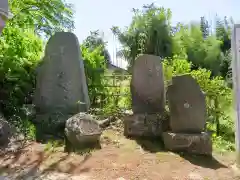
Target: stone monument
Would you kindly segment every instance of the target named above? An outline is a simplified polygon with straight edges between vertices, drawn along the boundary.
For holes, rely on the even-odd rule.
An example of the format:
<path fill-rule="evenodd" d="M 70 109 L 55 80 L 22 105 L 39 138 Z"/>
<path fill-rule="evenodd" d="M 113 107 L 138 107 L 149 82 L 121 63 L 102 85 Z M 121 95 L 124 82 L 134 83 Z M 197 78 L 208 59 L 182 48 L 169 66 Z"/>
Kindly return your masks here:
<path fill-rule="evenodd" d="M 210 135 L 203 131 L 206 123 L 207 113 L 205 97 L 200 87 L 194 78 L 189 75 L 183 75 L 181 76 L 177 76 L 172 78 L 172 84 L 168 87 L 167 92 L 167 97 L 169 105 L 170 113 L 170 126 L 171 132 L 164 132 L 163 136 L 165 147 L 170 150 L 177 151 L 186 151 L 192 153 L 210 155 L 212 154 L 212 144 Z"/>
<path fill-rule="evenodd" d="M 165 99 L 164 82 L 164 78 L 161 61 L 160 57 L 151 55 L 140 55 L 136 60 L 133 67 L 132 79 L 131 80 L 130 87 L 132 98 L 132 109 L 135 114 L 142 113 L 146 113 L 150 114 L 155 113 L 161 113 L 164 111 L 165 107 Z"/>
<path fill-rule="evenodd" d="M 172 132 L 181 132 L 198 133 L 203 131 L 206 123 L 207 113 L 206 107 L 205 96 L 202 91 L 196 80 L 189 75 L 183 75 L 179 76 L 173 77 L 172 81 L 172 85 L 169 86 L 167 90 L 167 95 L 169 106 L 170 112 L 170 124 Z"/>
<path fill-rule="evenodd" d="M 50 38 L 46 46 L 45 55 L 41 64 L 38 68 L 37 73 L 35 97 L 34 102 L 36 109 L 36 113 L 37 115 L 35 120 L 38 127 L 43 134 L 63 132 L 66 120 L 73 115 L 80 112 L 84 112 L 88 111 L 90 104 L 87 87 L 85 74 L 83 61 L 81 56 L 80 47 L 77 37 L 73 33 L 67 32 L 58 32 Z"/>
<path fill-rule="evenodd" d="M 130 86 L 132 99 L 132 109 L 134 114 L 125 118 L 124 123 L 124 132 L 126 136 L 149 137 L 154 137 L 161 136 L 163 127 L 163 122 L 165 110 L 165 99 L 164 80 L 162 66 L 160 57 L 151 55 L 145 55 L 140 55 L 136 60 L 133 67 L 132 77 Z"/>

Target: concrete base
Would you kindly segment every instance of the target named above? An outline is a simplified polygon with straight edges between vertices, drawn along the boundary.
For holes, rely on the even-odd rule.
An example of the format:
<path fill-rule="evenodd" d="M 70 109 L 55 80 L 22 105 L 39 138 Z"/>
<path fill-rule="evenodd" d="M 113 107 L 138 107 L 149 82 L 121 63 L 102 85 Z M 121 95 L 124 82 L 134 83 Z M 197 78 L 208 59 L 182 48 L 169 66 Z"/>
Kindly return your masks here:
<path fill-rule="evenodd" d="M 178 133 L 168 132 L 164 132 L 163 135 L 164 144 L 166 149 L 172 151 L 183 151 L 194 154 L 208 155 L 212 155 L 212 145 L 211 136 L 208 134 L 204 132 L 197 134 Z"/>

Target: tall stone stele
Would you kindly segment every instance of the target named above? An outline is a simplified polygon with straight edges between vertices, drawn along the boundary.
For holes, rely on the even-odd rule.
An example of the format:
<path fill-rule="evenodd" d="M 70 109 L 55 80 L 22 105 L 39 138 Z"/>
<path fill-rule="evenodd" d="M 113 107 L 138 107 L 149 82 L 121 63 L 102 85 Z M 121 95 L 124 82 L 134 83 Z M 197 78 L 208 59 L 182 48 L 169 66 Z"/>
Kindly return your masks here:
<path fill-rule="evenodd" d="M 159 56 L 150 55 L 144 54 L 145 55 L 140 55 L 135 61 L 134 63 L 131 82 L 130 86 L 132 98 L 132 109 L 135 114 L 142 113 L 152 114 L 157 113 L 161 113 L 164 111 L 165 107 L 165 98 L 164 79 L 163 70 L 161 60 Z"/>
<path fill-rule="evenodd" d="M 124 125 L 124 131 L 126 136 L 150 137 L 154 137 L 161 136 L 164 122 L 163 121 L 163 116 L 165 112 L 165 99 L 164 78 L 162 65 L 160 56 L 157 56 L 144 54 L 139 56 L 135 61 L 133 66 L 132 77 L 130 86 L 132 99 L 132 109 L 134 114 L 125 118 Z"/>
<path fill-rule="evenodd" d="M 177 76 L 172 78 L 172 84 L 168 87 L 167 92 L 167 97 L 169 105 L 170 113 L 170 124 L 171 132 L 164 132 L 163 136 L 165 147 L 170 150 L 181 151 L 186 151 L 190 153 L 209 155 L 211 155 L 212 151 L 212 144 L 210 135 L 208 133 L 204 132 L 206 123 L 207 113 L 205 98 L 205 96 L 196 80 L 190 75 L 183 75 L 181 76 Z"/>
<path fill-rule="evenodd" d="M 172 84 L 168 87 L 167 92 L 167 96 L 169 105 L 170 113 L 170 122 L 171 130 L 174 132 L 200 133 L 203 131 L 206 123 L 207 115 L 207 109 L 206 105 L 205 96 L 196 80 L 190 75 L 182 75 L 180 76 L 175 76 L 172 80 Z"/>
<path fill-rule="evenodd" d="M 45 55 L 42 62 L 37 71 L 36 88 L 34 103 L 36 107 L 36 114 L 37 112 L 36 122 L 42 126 L 41 131 L 49 131 L 55 133 L 64 126 L 65 123 L 68 118 L 75 114 L 88 111 L 90 104 L 87 87 L 83 61 L 81 55 L 80 46 L 77 37 L 73 33 L 67 32 L 56 32 L 49 40 L 46 46 Z"/>

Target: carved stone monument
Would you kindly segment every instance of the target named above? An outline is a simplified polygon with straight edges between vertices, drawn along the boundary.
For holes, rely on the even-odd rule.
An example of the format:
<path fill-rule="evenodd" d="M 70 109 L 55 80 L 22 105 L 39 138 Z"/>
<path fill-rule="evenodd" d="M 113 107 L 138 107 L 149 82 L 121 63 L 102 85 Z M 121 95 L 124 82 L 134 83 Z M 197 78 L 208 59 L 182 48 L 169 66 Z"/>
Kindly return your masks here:
<path fill-rule="evenodd" d="M 164 82 L 162 66 L 160 57 L 151 55 L 147 55 L 145 54 L 138 57 L 135 62 L 133 68 L 132 78 L 130 86 L 132 98 L 132 109 L 134 114 L 125 118 L 124 123 L 124 133 L 126 136 L 145 137 L 157 137 L 162 135 L 162 132 L 168 122 L 164 121 L 165 113 L 165 97 Z"/>
<path fill-rule="evenodd" d="M 167 90 L 167 96 L 169 105 L 170 113 L 170 124 L 172 132 L 179 132 L 198 133 L 203 131 L 206 123 L 207 113 L 205 98 L 205 96 L 202 91 L 200 87 L 194 78 L 189 75 L 184 75 L 180 76 L 173 77 L 172 81 L 172 85 L 169 86 Z"/>
<path fill-rule="evenodd" d="M 151 55 L 140 55 L 136 60 L 134 64 L 133 69 L 132 78 L 130 86 L 132 98 L 132 107 L 133 111 L 135 114 L 140 113 L 161 113 L 164 111 L 165 107 L 165 96 L 164 83 L 164 79 L 161 61 L 160 57 Z"/>
<path fill-rule="evenodd" d="M 186 151 L 190 153 L 209 155 L 213 154 L 212 153 L 212 143 L 211 138 L 209 134 L 203 131 L 206 123 L 207 113 L 206 107 L 205 96 L 202 91 L 200 87 L 194 78 L 189 75 L 184 75 L 180 76 L 173 77 L 172 81 L 172 85 L 169 86 L 167 90 L 167 97 L 169 105 L 170 113 L 170 124 L 171 132 L 163 132 L 163 138 L 165 146 L 168 150 L 177 151 Z"/>
<path fill-rule="evenodd" d="M 50 38 L 46 46 L 45 55 L 41 64 L 38 69 L 37 75 L 36 88 L 34 103 L 36 107 L 36 112 L 37 114 L 36 121 L 41 127 L 41 129 L 45 131 L 49 131 L 53 133 L 57 133 L 59 131 L 63 132 L 65 123 L 68 118 L 75 114 L 80 112 L 84 112 L 88 111 L 90 104 L 87 87 L 85 74 L 83 61 L 81 55 L 79 43 L 77 37 L 73 33 L 65 32 L 58 32 Z"/>

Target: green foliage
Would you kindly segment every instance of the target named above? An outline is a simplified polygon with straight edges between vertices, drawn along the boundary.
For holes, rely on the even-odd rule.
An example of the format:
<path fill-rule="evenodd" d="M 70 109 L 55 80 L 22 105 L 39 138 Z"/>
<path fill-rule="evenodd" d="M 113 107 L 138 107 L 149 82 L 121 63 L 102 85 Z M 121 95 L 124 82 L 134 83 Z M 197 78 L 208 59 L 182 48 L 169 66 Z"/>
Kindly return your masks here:
<path fill-rule="evenodd" d="M 30 96 L 34 89 L 35 75 L 35 68 L 39 61 L 42 53 L 42 40 L 38 36 L 34 35 L 33 31 L 29 30 L 23 31 L 18 28 L 14 28 L 7 26 L 4 30 L 1 38 L 0 39 L 0 83 L 1 85 L 0 90 L 0 94 L 1 106 L 3 107 L 4 113 L 8 115 L 18 113 L 23 104 L 29 101 Z"/>
<path fill-rule="evenodd" d="M 206 21 L 205 17 L 201 17 L 200 26 L 201 31 L 203 36 L 203 38 L 207 38 L 210 34 L 210 27 L 207 20 Z"/>
<path fill-rule="evenodd" d="M 217 152 L 223 153 L 225 152 L 234 151 L 235 149 L 235 144 L 233 142 L 225 140 L 225 139 L 220 136 L 216 137 L 213 138 L 214 145 L 213 143 L 213 148 L 217 150 Z"/>
<path fill-rule="evenodd" d="M 123 95 L 119 102 L 120 104 L 119 106 L 123 108 L 129 110 L 127 109 L 131 109 L 132 102 L 131 104 L 132 99 L 131 98 L 130 87 L 123 87 L 122 90 Z M 128 80 L 129 82 L 131 81 L 129 80 Z"/>
<path fill-rule="evenodd" d="M 211 70 L 212 74 L 215 75 L 220 75 L 220 67 L 221 61 L 222 61 L 220 57 L 221 55 L 220 44 L 221 46 L 221 41 L 217 40 L 214 36 L 203 37 L 200 26 L 193 23 L 190 27 L 180 26 L 180 30 L 176 33 L 175 32 L 174 41 L 174 54 L 177 55 L 182 56 L 186 54 L 187 56 L 188 61 L 192 62 L 192 69 L 198 69 L 199 67 L 204 68 Z"/>
<path fill-rule="evenodd" d="M 113 33 L 116 35 L 123 46 L 122 52 L 117 54 L 124 56 L 129 63 L 130 68 L 133 65 L 134 61 L 139 54 L 152 54 L 157 55 L 163 57 L 172 57 L 172 40 L 170 32 L 171 28 L 170 24 L 171 12 L 169 9 L 160 8 L 152 4 L 149 5 L 145 5 L 142 10 L 137 9 L 133 9 L 134 14 L 130 26 L 123 32 L 117 27 L 112 28 Z"/>
<path fill-rule="evenodd" d="M 14 15 L 13 18 L 9 20 L 0 38 L 0 109 L 9 120 L 10 121 L 27 136 L 32 139 L 35 133 L 34 126 L 30 123 L 24 110 L 23 109 L 23 104 L 32 104 L 32 96 L 35 86 L 35 74 L 36 68 L 41 58 L 43 51 L 43 40 L 40 35 L 50 35 L 59 30 L 71 30 L 74 28 L 73 21 L 73 13 L 72 6 L 61 0 L 44 1 L 28 0 L 24 0 L 20 1 L 16 0 L 10 0 L 9 3 L 11 11 Z"/>
<path fill-rule="evenodd" d="M 131 68 L 136 58 L 139 54 L 153 54 L 164 58 L 169 57 L 171 58 L 173 55 L 177 55 L 192 62 L 192 69 L 205 68 L 211 71 L 211 76 L 217 76 L 221 75 L 225 78 L 228 77 L 231 58 L 229 55 L 229 50 L 231 46 L 231 42 L 230 42 L 232 22 L 225 17 L 223 21 L 217 17 L 215 23 L 217 27 L 211 27 L 205 17 L 201 17 L 200 22 L 186 25 L 179 23 L 175 26 L 171 26 L 171 11 L 162 7 L 158 7 L 153 4 L 145 5 L 140 9 L 133 9 L 134 14 L 133 15 L 131 24 L 123 32 L 116 26 L 112 28 L 113 33 L 117 36 L 123 47 L 117 54 L 118 56 L 123 57 L 129 62 L 129 68 Z M 215 32 L 211 32 L 213 28 L 215 29 Z"/>
<path fill-rule="evenodd" d="M 36 129 L 33 123 L 28 119 L 19 119 L 19 120 L 17 123 L 15 120 L 15 126 L 18 127 L 19 131 L 21 131 L 28 140 L 33 140 L 37 139 L 35 137 L 36 133 Z M 20 122 L 22 123 L 19 123 Z"/>
<path fill-rule="evenodd" d="M 101 55 L 102 50 L 103 48 L 102 46 L 98 46 L 98 47 L 92 50 L 91 49 L 86 47 L 84 43 L 81 47 L 82 55 L 82 56 L 84 60 L 85 71 L 87 79 L 89 93 L 91 104 L 95 105 L 98 96 L 105 93 L 104 80 L 104 74 L 106 67 L 104 56 Z"/>
<path fill-rule="evenodd" d="M 51 35 L 55 32 L 60 31 L 72 31 L 74 28 L 73 13 L 74 15 L 73 5 L 65 2 L 65 0 L 40 0 L 42 1 L 34 0 L 9 0 L 11 12 L 14 14 L 14 17 L 8 22 L 11 27 L 15 27 L 23 29 L 33 29 L 39 34 L 47 35 Z"/>
<path fill-rule="evenodd" d="M 89 33 L 92 34 L 86 38 L 83 43 L 85 47 L 89 48 L 90 51 L 94 51 L 94 49 L 99 47 L 100 46 L 102 47 L 101 52 L 101 56 L 104 56 L 105 62 L 107 66 L 110 62 L 110 55 L 106 47 L 107 45 L 107 44 L 100 35 L 99 30 L 95 31 Z"/>
<path fill-rule="evenodd" d="M 58 148 L 62 147 L 64 144 L 64 142 L 60 140 L 53 140 L 55 141 L 51 140 L 49 141 L 48 141 L 44 148 L 44 151 L 49 152 L 57 152 Z"/>

